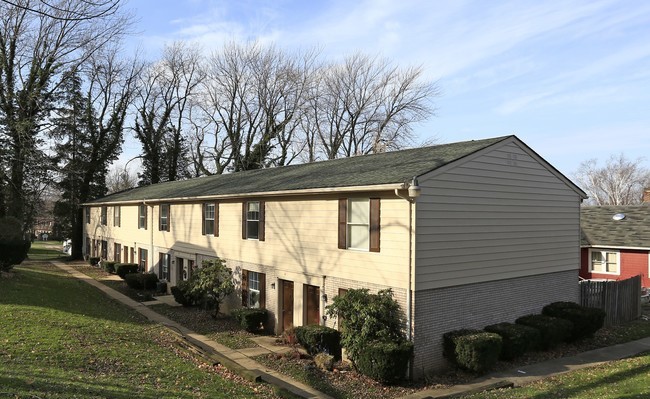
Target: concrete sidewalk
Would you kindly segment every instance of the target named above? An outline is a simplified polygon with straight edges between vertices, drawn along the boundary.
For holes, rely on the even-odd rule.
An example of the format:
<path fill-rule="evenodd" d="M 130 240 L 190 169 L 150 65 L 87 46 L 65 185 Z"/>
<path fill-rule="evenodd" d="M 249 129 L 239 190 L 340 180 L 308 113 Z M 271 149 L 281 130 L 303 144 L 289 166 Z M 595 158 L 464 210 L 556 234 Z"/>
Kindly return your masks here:
<path fill-rule="evenodd" d="M 552 376 L 598 365 L 607 362 L 631 357 L 650 350 L 650 337 L 614 346 L 601 348 L 581 353 L 574 356 L 554 359 L 539 363 L 520 367 L 509 371 L 490 374 L 465 385 L 456 385 L 449 388 L 428 390 L 403 397 L 402 399 L 425 399 L 454 398 L 496 388 L 518 386 Z"/>
<path fill-rule="evenodd" d="M 260 346 L 256 348 L 234 350 L 216 342 L 203 335 L 194 332 L 154 311 L 142 303 L 138 302 L 61 262 L 53 261 L 51 263 L 75 277 L 97 288 L 113 299 L 130 307 L 153 322 L 163 325 L 181 336 L 197 350 L 201 355 L 221 364 L 233 371 L 252 381 L 264 381 L 284 389 L 304 398 L 323 398 L 327 399 L 331 397 L 285 375 L 269 369 L 254 361 L 251 357 L 267 353 L 284 351 L 288 349 L 271 345 L 271 338 L 264 337 L 255 340 Z"/>

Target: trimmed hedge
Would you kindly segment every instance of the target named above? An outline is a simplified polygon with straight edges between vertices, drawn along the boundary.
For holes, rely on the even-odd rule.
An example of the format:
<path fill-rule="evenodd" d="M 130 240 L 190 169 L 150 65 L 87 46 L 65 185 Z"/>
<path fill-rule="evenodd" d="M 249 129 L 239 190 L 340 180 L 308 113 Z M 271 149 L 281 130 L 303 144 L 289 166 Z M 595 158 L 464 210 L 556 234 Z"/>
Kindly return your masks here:
<path fill-rule="evenodd" d="M 87 260 L 89 260 L 89 264 L 93 266 L 97 266 L 101 259 L 100 257 L 91 257 Z"/>
<path fill-rule="evenodd" d="M 571 321 L 574 325 L 569 340 L 573 341 L 593 336 L 594 333 L 603 327 L 606 314 L 602 309 L 586 307 L 584 307 L 572 302 L 555 302 L 543 307 L 542 314 Z"/>
<path fill-rule="evenodd" d="M 130 273 L 137 273 L 139 268 L 138 264 L 132 263 L 117 263 L 114 265 L 115 273 L 117 274 L 123 279 L 125 279 L 125 276 Z"/>
<path fill-rule="evenodd" d="M 126 274 L 124 279 L 128 286 L 134 289 L 140 290 L 142 289 L 149 290 L 153 290 L 157 288 L 157 284 L 159 280 L 155 274 L 151 273 L 130 273 Z"/>
<path fill-rule="evenodd" d="M 460 367 L 470 371 L 482 373 L 492 368 L 499 358 L 502 346 L 502 339 L 498 334 L 477 330 L 462 329 L 453 331 L 443 334 L 443 355 L 448 359 Z"/>
<path fill-rule="evenodd" d="M 406 370 L 408 369 L 408 363 L 413 354 L 413 344 L 406 340 L 400 343 L 390 342 L 372 341 L 368 343 L 360 353 L 355 362 L 357 369 L 363 374 L 378 381 L 389 384 L 397 382 L 404 378 Z"/>
<path fill-rule="evenodd" d="M 175 301 L 185 307 L 195 306 L 197 302 L 193 295 L 191 295 L 190 291 L 191 287 L 189 281 L 181 281 L 175 286 L 171 286 L 171 292 L 174 297 Z"/>
<path fill-rule="evenodd" d="M 114 274 L 115 272 L 115 266 L 117 262 L 111 261 L 103 261 L 102 264 L 103 268 L 106 272 Z"/>
<path fill-rule="evenodd" d="M 485 331 L 498 334 L 502 339 L 502 348 L 500 358 L 506 360 L 512 360 L 522 355 L 526 352 L 539 348 L 541 340 L 541 333 L 535 328 L 521 324 L 505 323 L 499 323 L 484 327 Z"/>
<path fill-rule="evenodd" d="M 249 332 L 256 332 L 262 329 L 266 330 L 268 317 L 268 312 L 266 309 L 240 308 L 231 311 L 231 316 L 235 318 L 244 329 Z"/>
<path fill-rule="evenodd" d="M 475 329 L 462 329 L 448 332 L 443 334 L 443 356 L 451 362 L 455 364 L 457 363 L 456 358 L 456 353 L 457 339 L 462 336 L 467 335 L 482 333 L 483 331 Z"/>
<path fill-rule="evenodd" d="M 295 326 L 295 332 L 299 345 L 300 343 L 311 356 L 324 352 L 334 357 L 335 361 L 341 360 L 342 353 L 341 340 L 341 333 L 335 329 L 319 325 Z"/>
<path fill-rule="evenodd" d="M 514 321 L 518 324 L 529 326 L 538 329 L 541 335 L 541 348 L 545 350 L 552 348 L 562 342 L 566 342 L 570 338 L 573 327 L 573 323 L 567 320 L 559 318 L 543 315 L 534 314 L 521 317 Z"/>

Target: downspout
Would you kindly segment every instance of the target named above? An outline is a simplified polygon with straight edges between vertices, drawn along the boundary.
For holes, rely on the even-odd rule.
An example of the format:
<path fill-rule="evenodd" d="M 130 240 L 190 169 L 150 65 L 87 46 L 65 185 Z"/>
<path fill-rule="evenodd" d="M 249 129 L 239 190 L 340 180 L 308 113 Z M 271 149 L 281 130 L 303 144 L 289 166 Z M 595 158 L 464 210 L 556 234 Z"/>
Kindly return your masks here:
<path fill-rule="evenodd" d="M 415 248 L 416 240 L 414 240 L 414 219 L 413 215 L 415 211 L 415 204 L 416 198 L 420 196 L 421 190 L 416 177 L 414 177 L 408 187 L 408 196 L 404 196 L 400 195 L 399 190 L 395 188 L 395 195 L 408 201 L 409 203 L 409 228 L 408 226 L 409 242 L 408 271 L 408 284 L 406 292 L 406 296 L 407 330 L 407 337 L 410 343 L 413 339 L 412 332 L 412 288 Z M 413 362 L 409 359 L 409 364 L 407 368 L 407 377 L 410 379 L 412 375 Z"/>
<path fill-rule="evenodd" d="M 147 273 L 153 268 L 154 262 L 154 224 L 153 205 L 148 205 L 145 199 L 143 199 L 143 203 L 146 207 L 151 208 L 149 212 L 150 214 L 150 236 L 149 265 L 148 270 L 144 271 Z"/>

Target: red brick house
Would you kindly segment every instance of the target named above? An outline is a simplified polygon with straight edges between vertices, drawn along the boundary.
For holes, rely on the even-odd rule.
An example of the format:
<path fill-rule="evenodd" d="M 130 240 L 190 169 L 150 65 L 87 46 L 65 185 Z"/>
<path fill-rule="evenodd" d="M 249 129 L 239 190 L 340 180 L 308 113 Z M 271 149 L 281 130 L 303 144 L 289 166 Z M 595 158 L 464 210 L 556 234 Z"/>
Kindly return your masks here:
<path fill-rule="evenodd" d="M 650 288 L 650 204 L 645 203 L 640 205 L 612 206 L 587 206 L 581 208 L 581 260 L 580 277 L 587 279 L 621 280 L 638 275 L 642 275 L 642 287 Z"/>

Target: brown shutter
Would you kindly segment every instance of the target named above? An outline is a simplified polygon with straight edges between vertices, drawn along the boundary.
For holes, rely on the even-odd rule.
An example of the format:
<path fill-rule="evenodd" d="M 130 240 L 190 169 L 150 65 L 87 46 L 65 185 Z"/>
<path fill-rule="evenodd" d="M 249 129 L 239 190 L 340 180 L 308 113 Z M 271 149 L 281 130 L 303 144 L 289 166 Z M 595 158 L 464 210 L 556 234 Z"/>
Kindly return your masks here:
<path fill-rule="evenodd" d="M 215 212 L 214 219 L 214 236 L 217 237 L 219 236 L 219 203 L 215 202 L 214 207 Z"/>
<path fill-rule="evenodd" d="M 259 216 L 258 238 L 259 241 L 265 241 L 265 201 L 259 201 L 259 209 L 260 207 Z"/>
<path fill-rule="evenodd" d="M 164 205 L 163 204 L 159 204 L 159 227 L 159 231 L 162 231 L 162 218 L 161 220 L 162 213 L 162 209 Z"/>
<path fill-rule="evenodd" d="M 248 304 L 248 271 L 243 269 L 242 270 L 242 279 L 241 283 L 242 293 L 242 306 L 247 308 Z"/>
<path fill-rule="evenodd" d="M 242 205 L 242 239 L 246 239 L 247 237 L 246 231 L 247 221 L 247 202 L 243 200 Z"/>
<path fill-rule="evenodd" d="M 144 208 L 144 229 L 147 230 L 148 218 L 148 207 L 145 203 Z"/>
<path fill-rule="evenodd" d="M 166 205 L 167 209 L 167 227 L 166 231 L 168 232 L 170 231 L 171 219 L 171 204 L 168 204 Z"/>
<path fill-rule="evenodd" d="M 380 199 L 375 198 L 375 199 L 370 198 L 370 245 L 369 252 L 380 252 Z"/>
<path fill-rule="evenodd" d="M 266 301 L 266 294 L 265 296 L 266 290 L 266 283 L 265 274 L 263 273 L 258 273 L 259 278 L 260 292 L 260 308 L 264 309 L 266 308 L 266 304 L 265 299 Z"/>
<path fill-rule="evenodd" d="M 206 211 L 206 205 L 204 202 L 202 205 L 201 226 L 202 224 L 202 235 L 206 235 L 205 217 Z"/>
<path fill-rule="evenodd" d="M 338 206 L 338 249 L 346 249 L 347 247 L 347 198 L 340 198 Z"/>

